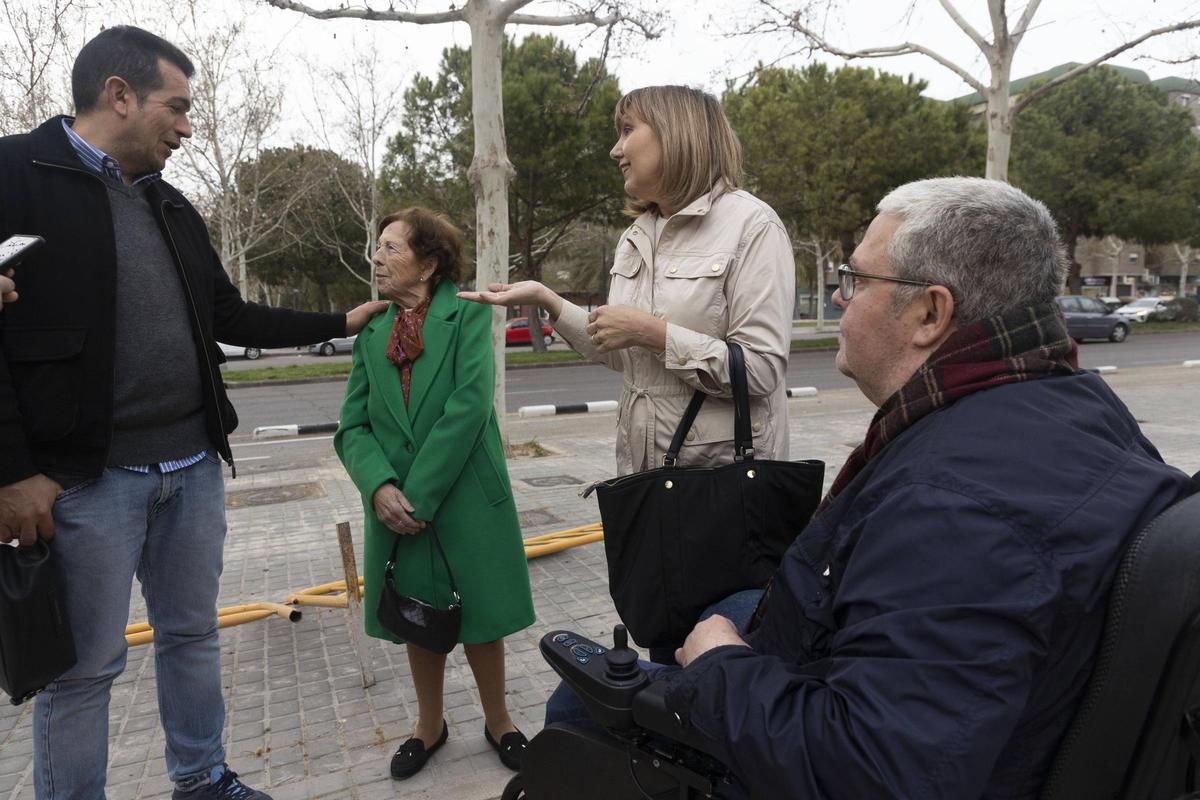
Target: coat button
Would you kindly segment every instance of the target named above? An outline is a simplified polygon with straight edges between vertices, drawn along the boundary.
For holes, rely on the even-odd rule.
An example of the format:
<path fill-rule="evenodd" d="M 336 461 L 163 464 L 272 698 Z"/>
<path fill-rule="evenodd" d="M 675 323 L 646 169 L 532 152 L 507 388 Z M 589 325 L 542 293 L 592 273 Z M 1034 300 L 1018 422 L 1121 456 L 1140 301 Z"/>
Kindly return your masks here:
<path fill-rule="evenodd" d="M 696 440 L 696 432 L 693 430 L 688 432 L 686 436 L 686 440 L 690 442 Z"/>
<path fill-rule="evenodd" d="M 404 445 L 407 452 L 411 453 L 415 452 L 415 448 L 412 442 L 408 442 Z"/>
<path fill-rule="evenodd" d="M 687 363 L 687 358 L 684 356 L 680 356 L 677 360 L 678 364 L 681 365 L 686 365 Z"/>
<path fill-rule="evenodd" d="M 712 272 L 717 272 L 721 270 L 721 265 L 718 263 L 714 263 L 711 267 Z"/>
<path fill-rule="evenodd" d="M 670 273 L 673 274 L 678 272 L 678 268 L 676 267 L 671 267 L 669 270 Z"/>
<path fill-rule="evenodd" d="M 763 428 L 763 424 L 760 422 L 756 422 L 752 425 L 752 429 L 754 433 L 760 433 Z"/>

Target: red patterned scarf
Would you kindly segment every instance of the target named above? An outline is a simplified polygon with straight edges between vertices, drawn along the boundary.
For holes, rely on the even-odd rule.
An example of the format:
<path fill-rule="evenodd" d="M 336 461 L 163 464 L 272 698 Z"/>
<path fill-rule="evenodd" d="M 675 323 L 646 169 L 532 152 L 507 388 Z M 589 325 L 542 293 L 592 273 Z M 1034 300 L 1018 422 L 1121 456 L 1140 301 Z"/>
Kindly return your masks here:
<path fill-rule="evenodd" d="M 1005 384 L 1074 373 L 1078 368 L 1078 348 L 1066 331 L 1064 317 L 1056 303 L 1021 308 L 957 329 L 897 392 L 887 399 L 874 416 L 863 443 L 851 453 L 818 510 L 823 510 L 863 467 L 891 441 L 924 416 L 974 392 Z"/>
<path fill-rule="evenodd" d="M 423 352 L 423 325 L 432 299 L 428 297 L 412 309 L 399 308 L 395 317 L 386 354 L 389 361 L 397 366 L 399 370 L 405 404 L 408 404 L 413 363 Z"/>

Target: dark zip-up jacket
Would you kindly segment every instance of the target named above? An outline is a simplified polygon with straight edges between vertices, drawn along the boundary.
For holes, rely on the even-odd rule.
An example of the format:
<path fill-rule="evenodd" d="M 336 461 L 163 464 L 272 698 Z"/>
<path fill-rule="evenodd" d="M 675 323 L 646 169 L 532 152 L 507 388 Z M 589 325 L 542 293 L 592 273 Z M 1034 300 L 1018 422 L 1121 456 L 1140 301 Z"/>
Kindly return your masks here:
<path fill-rule="evenodd" d="M 117 262 L 108 191 L 101 178 L 81 165 L 62 127 L 62 117 L 54 117 L 30 133 L 0 139 L 0 240 L 15 234 L 41 235 L 47 244 L 17 267 L 18 301 L 4 306 L 0 317 L 0 485 L 7 485 L 39 473 L 66 474 L 86 478 L 98 476 L 106 465 L 112 437 Z M 228 435 L 238 423 L 228 398 L 217 366 L 225 359 L 214 341 L 257 347 L 296 346 L 345 335 L 345 315 L 302 312 L 266 307 L 244 301 L 225 273 L 200 215 L 174 187 L 161 180 L 151 183 L 146 195 L 177 269 L 189 316 L 178 323 L 190 326 L 197 350 L 208 434 L 213 448 L 232 466 Z M 155 359 L 154 341 L 145 342 L 145 359 Z"/>
<path fill-rule="evenodd" d="M 980 390 L 920 419 L 879 452 L 792 543 L 775 575 L 762 623 L 748 639 L 750 646 L 714 647 L 673 676 L 667 703 L 704 735 L 751 796 L 774 800 L 863 800 L 867 798 L 1033 800 L 1083 694 L 1095 660 L 1114 574 L 1127 541 L 1159 513 L 1191 491 L 1188 476 L 1164 464 L 1127 409 L 1099 376 L 1079 373 Z"/>

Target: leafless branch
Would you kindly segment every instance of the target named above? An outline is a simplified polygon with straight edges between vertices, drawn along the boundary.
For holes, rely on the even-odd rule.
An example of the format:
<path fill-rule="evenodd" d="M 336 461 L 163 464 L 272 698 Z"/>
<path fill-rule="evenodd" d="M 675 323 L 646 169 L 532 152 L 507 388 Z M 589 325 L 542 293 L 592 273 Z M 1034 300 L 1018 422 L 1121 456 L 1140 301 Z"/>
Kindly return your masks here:
<path fill-rule="evenodd" d="M 420 24 L 432 24 L 465 20 L 465 13 L 463 9 L 454 9 L 444 12 L 424 13 L 397 11 L 391 8 L 386 11 L 379 11 L 368 7 L 358 8 L 317 9 L 293 0 L 265 0 L 270 5 L 280 9 L 294 11 L 319 19 L 330 19 L 341 18 L 406 22 Z"/>
<path fill-rule="evenodd" d="M 1200 28 L 1200 18 L 1198 18 L 1151 30 L 1110 50 L 1102 55 L 1063 74 L 1022 95 L 1014 104 L 1011 112 L 1015 115 L 1032 102 L 1045 94 L 1053 88 L 1102 63 L 1121 53 L 1133 48 L 1150 38 L 1169 33 Z"/>

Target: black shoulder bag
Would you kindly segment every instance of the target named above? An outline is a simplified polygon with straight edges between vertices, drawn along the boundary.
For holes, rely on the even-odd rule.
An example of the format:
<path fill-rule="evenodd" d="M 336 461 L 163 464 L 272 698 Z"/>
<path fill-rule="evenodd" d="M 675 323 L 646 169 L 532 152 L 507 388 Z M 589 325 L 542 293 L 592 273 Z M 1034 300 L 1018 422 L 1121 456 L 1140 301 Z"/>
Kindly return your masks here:
<path fill-rule="evenodd" d="M 8 695 L 15 706 L 35 695 L 77 663 L 72 632 L 61 599 L 58 577 L 53 564 L 51 547 L 39 538 L 31 548 L 0 545 L 0 688 Z"/>
<path fill-rule="evenodd" d="M 433 652 L 443 654 L 449 653 L 457 644 L 462 622 L 462 602 L 447 557 L 433 526 L 430 522 L 424 529 L 436 546 L 446 571 L 454 601 L 446 608 L 439 608 L 421 599 L 401 594 L 395 586 L 393 572 L 400 535 L 397 533 L 384 573 L 384 578 L 376 613 L 379 623 L 388 631 L 404 641 Z"/>
<path fill-rule="evenodd" d="M 790 544 L 808 522 L 821 499 L 825 463 L 816 460 L 794 461 L 757 460 L 754 456 L 744 358 L 740 345 L 728 342 L 735 415 L 734 463 L 716 467 L 677 467 L 680 450 L 706 396 L 701 390 L 695 393 L 676 430 L 662 467 L 594 484 L 603 525 L 611 595 L 619 615 L 636 642 L 643 647 L 679 646 L 706 607 L 740 590 L 764 587 Z"/>

